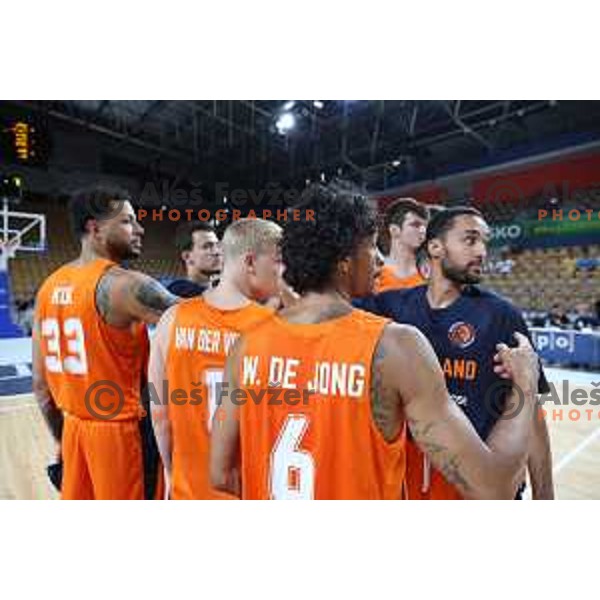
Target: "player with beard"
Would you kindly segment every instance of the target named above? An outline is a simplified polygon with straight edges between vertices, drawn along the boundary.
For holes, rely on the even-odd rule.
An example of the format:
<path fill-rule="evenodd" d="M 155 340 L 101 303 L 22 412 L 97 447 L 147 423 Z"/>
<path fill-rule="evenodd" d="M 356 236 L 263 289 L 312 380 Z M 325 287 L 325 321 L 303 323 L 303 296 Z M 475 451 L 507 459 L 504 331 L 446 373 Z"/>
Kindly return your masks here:
<path fill-rule="evenodd" d="M 33 381 L 34 393 L 55 440 L 60 444 L 64 466 L 62 481 L 62 497 L 66 499 L 141 499 L 155 496 L 152 487 L 158 472 L 158 454 L 141 401 L 148 355 L 147 323 L 156 323 L 164 311 L 179 300 L 152 278 L 142 273 L 123 268 L 119 264 L 141 255 L 143 230 L 138 222 L 127 191 L 110 185 L 99 185 L 76 194 L 70 204 L 74 229 L 81 243 L 81 256 L 51 274 L 42 285 L 37 295 L 33 337 Z"/>
<path fill-rule="evenodd" d="M 480 212 L 470 207 L 454 207 L 435 214 L 428 225 L 424 247 L 430 269 L 428 284 L 415 289 L 390 291 L 354 302 L 359 307 L 416 327 L 424 333 L 435 350 L 444 374 L 449 392 L 465 413 L 482 439 L 486 440 L 500 413 L 511 388 L 494 372 L 492 359 L 497 344 L 510 342 L 515 331 L 530 335 L 518 310 L 506 300 L 475 285 L 481 281 L 489 236 L 489 229 Z M 445 481 L 440 472 L 430 468 L 428 460 L 414 443 L 407 447 L 407 483 L 409 499 L 458 499 L 462 496 L 456 487 Z M 528 465 L 534 499 L 551 499 L 553 494 L 550 448 L 546 423 L 541 414 L 534 419 Z M 548 392 L 548 385 L 542 371 L 538 384 L 540 393 Z"/>

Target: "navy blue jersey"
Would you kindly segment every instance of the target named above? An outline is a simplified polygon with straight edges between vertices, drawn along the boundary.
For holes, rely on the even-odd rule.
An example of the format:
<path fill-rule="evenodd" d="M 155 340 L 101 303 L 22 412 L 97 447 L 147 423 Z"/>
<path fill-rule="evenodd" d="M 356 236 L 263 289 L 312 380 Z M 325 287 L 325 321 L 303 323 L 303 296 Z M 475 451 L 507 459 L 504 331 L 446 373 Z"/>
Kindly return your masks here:
<path fill-rule="evenodd" d="M 166 288 L 174 295 L 185 298 L 191 298 L 199 296 L 205 292 L 208 288 L 208 286 L 198 284 L 188 279 L 177 279 L 170 283 Z"/>
<path fill-rule="evenodd" d="M 439 359 L 450 395 L 464 411 L 482 439 L 486 439 L 502 411 L 511 384 L 497 376 L 493 370 L 497 343 L 503 343 L 513 347 L 516 343 L 513 337 L 514 332 L 519 332 L 530 337 L 525 323 L 519 311 L 506 300 L 490 291 L 474 286 L 467 286 L 457 300 L 450 306 L 440 309 L 431 309 L 426 296 L 428 287 L 424 285 L 405 290 L 392 290 L 352 302 L 356 307 L 390 318 L 396 322 L 415 326 L 426 336 Z M 549 392 L 549 387 L 542 370 L 538 387 L 541 394 Z"/>

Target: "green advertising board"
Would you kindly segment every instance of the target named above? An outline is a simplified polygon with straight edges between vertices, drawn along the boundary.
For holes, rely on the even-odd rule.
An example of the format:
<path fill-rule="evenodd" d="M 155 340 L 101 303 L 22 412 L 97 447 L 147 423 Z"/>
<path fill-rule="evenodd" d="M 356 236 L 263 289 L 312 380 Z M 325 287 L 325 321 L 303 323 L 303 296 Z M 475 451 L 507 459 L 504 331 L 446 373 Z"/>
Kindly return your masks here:
<path fill-rule="evenodd" d="M 600 215 L 596 212 L 589 215 L 584 212 L 579 214 L 580 219 L 572 218 L 565 212 L 562 219 L 552 219 L 552 215 L 541 219 L 523 219 L 497 224 L 491 227 L 492 236 L 491 245 L 496 247 L 503 246 L 529 247 L 571 245 L 600 243 Z M 577 216 L 574 212 L 573 217 Z"/>

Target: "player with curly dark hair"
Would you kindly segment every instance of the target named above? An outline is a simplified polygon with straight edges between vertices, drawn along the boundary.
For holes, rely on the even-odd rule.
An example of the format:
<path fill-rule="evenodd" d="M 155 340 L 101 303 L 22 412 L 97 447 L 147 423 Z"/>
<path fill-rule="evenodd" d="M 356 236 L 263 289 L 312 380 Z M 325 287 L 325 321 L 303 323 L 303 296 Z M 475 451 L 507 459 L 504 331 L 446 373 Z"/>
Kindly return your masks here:
<path fill-rule="evenodd" d="M 339 277 L 346 278 L 351 295 L 364 295 L 365 287 L 370 289 L 380 266 L 376 260 L 355 265 L 352 259 L 360 258 L 359 246 L 366 244 L 377 234 L 377 218 L 374 208 L 366 198 L 351 189 L 345 189 L 340 185 L 316 185 L 307 189 L 301 197 L 300 207 L 314 210 L 315 218 L 310 220 L 289 220 L 285 226 L 285 233 L 282 243 L 283 260 L 286 265 L 285 279 L 297 293 L 322 292 L 336 288 Z"/>
<path fill-rule="evenodd" d="M 418 444 L 431 456 L 431 461 L 468 497 L 514 497 L 516 478 L 525 463 L 535 403 L 537 360 L 526 338 L 520 335 L 518 348 L 499 347 L 497 370 L 517 383 L 526 399 L 520 414 L 500 420 L 486 441 L 482 441 L 460 409 L 449 397 L 437 357 L 423 335 L 416 329 L 352 308 L 350 298 L 371 291 L 380 263 L 376 241 L 376 219 L 367 198 L 338 186 L 316 186 L 308 188 L 301 198 L 303 208 L 314 210 L 314 222 L 287 221 L 282 244 L 288 282 L 301 294 L 298 302 L 249 331 L 238 343 L 228 359 L 220 406 L 212 422 L 211 481 L 217 489 L 249 499 L 401 499 L 405 474 L 405 449 L 407 424 Z"/>

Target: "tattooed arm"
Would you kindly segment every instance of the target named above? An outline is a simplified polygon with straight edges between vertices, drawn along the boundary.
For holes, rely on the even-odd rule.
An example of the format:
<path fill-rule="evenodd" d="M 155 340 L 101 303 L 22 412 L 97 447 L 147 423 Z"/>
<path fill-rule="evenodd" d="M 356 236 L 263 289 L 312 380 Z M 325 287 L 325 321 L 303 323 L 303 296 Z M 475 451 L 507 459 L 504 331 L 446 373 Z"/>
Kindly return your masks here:
<path fill-rule="evenodd" d="M 448 481 L 457 487 L 466 498 L 514 498 L 520 475 L 525 464 L 535 403 L 535 382 L 523 367 L 525 363 L 529 369 L 533 352 L 524 337 L 519 340 L 520 346 L 513 350 L 503 347 L 501 357 L 523 390 L 525 401 L 522 410 L 510 419 L 500 419 L 485 444 L 480 438 L 461 410 L 449 397 L 436 355 L 424 336 L 414 328 L 395 324 L 387 326 L 378 348 L 373 367 L 374 404 L 383 407 L 372 412 L 378 423 L 401 423 L 400 418 L 394 418 L 393 411 L 402 410 L 416 441 Z M 381 432 L 387 438 L 394 434 L 393 427 Z"/>
<path fill-rule="evenodd" d="M 241 484 L 237 468 L 239 464 L 240 434 L 240 409 L 239 405 L 232 403 L 230 398 L 233 390 L 239 389 L 239 375 L 238 371 L 243 341 L 238 339 L 231 351 L 226 363 L 223 385 L 223 392 L 221 400 L 213 417 L 211 433 L 210 470 L 211 484 L 215 489 L 241 498 Z"/>
<path fill-rule="evenodd" d="M 108 324 L 122 327 L 127 326 L 134 321 L 140 321 L 148 323 L 157 323 L 164 311 L 179 301 L 178 297 L 173 295 L 156 280 L 142 273 L 116 267 L 109 270 L 101 279 L 96 290 L 96 305 L 100 313 Z"/>
<path fill-rule="evenodd" d="M 32 337 L 32 377 L 33 393 L 39 407 L 55 441 L 60 444 L 62 435 L 63 423 L 63 414 L 56 404 L 47 385 L 44 366 L 44 361 L 40 346 L 40 332 L 39 319 L 36 313 L 33 324 Z"/>
<path fill-rule="evenodd" d="M 552 467 L 552 458 L 548 430 L 545 417 L 538 406 L 534 417 L 533 434 L 530 443 L 530 450 L 527 464 L 532 490 L 532 498 L 535 500 L 549 500 L 554 499 L 554 493 Z"/>

